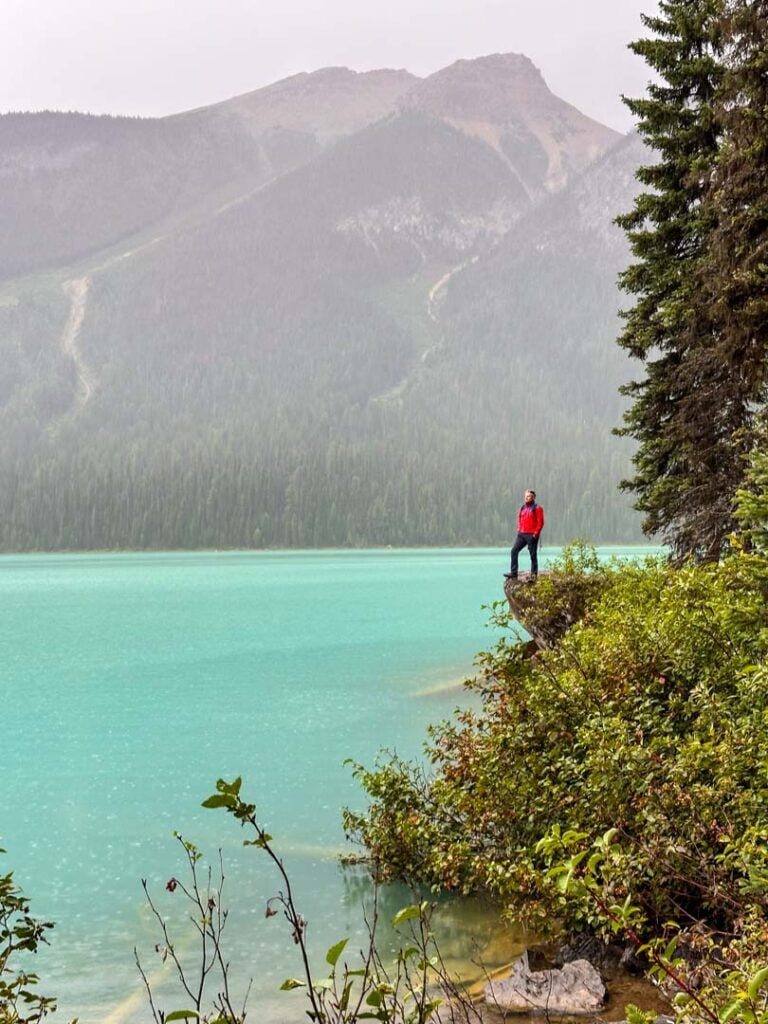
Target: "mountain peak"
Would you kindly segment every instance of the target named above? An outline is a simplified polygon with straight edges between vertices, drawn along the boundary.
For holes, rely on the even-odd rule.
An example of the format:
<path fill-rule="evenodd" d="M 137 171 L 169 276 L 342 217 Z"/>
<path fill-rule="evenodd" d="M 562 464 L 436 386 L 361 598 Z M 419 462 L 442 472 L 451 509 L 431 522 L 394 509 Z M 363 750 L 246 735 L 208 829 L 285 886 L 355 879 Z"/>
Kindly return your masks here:
<path fill-rule="evenodd" d="M 534 193 L 541 187 L 548 190 L 560 188 L 568 178 L 600 155 L 619 138 L 618 133 L 586 116 L 551 92 L 539 70 L 527 56 L 517 53 L 498 53 L 472 59 L 462 59 L 416 83 L 401 100 L 401 107 L 420 110 L 442 119 L 490 144 L 519 173 L 519 153 L 525 149 L 530 156 L 532 146 L 540 152 L 535 164 L 524 176 Z"/>
<path fill-rule="evenodd" d="M 485 55 L 473 58 L 462 58 L 430 75 L 429 79 L 468 81 L 481 76 L 485 81 L 495 78 L 498 82 L 528 80 L 537 82 L 546 89 L 546 85 L 540 71 L 529 57 L 522 53 L 506 52 Z"/>
<path fill-rule="evenodd" d="M 540 105 L 554 98 L 538 69 L 527 56 L 516 53 L 489 55 L 472 59 L 461 59 L 414 85 L 404 101 L 407 105 L 427 109 L 434 115 L 462 120 L 480 120 L 501 123 L 531 103 Z"/>

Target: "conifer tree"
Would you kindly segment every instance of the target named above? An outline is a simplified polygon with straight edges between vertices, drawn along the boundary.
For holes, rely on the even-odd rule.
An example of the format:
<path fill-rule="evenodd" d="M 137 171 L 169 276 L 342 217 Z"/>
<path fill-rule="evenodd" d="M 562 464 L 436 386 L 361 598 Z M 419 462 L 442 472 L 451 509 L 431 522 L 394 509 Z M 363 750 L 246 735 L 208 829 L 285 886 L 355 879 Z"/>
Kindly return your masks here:
<path fill-rule="evenodd" d="M 768 51 L 768 0 L 730 0 L 722 23 L 725 71 L 715 108 L 723 130 L 722 148 L 703 202 L 711 209 L 714 225 L 695 279 L 695 302 L 685 342 L 686 356 L 681 368 L 682 379 L 695 382 L 681 405 L 686 431 L 681 438 L 695 468 L 688 500 L 689 515 L 695 514 L 690 542 L 702 544 L 716 557 L 724 538 L 734 529 L 736 492 L 744 483 L 751 451 L 764 443 L 765 433 L 756 432 L 755 418 L 765 403 L 768 386 Z"/>
<path fill-rule="evenodd" d="M 636 507 L 645 514 L 644 531 L 660 535 L 681 555 L 700 549 L 697 530 L 691 520 L 688 498 L 697 466 L 690 447 L 681 443 L 685 423 L 686 391 L 697 386 L 680 372 L 691 336 L 688 330 L 695 301 L 695 275 L 714 225 L 712 207 L 702 202 L 717 157 L 720 131 L 713 104 L 722 77 L 721 42 L 723 0 L 661 0 L 657 16 L 643 16 L 643 22 L 653 35 L 630 45 L 658 74 L 644 98 L 624 100 L 638 119 L 638 130 L 659 160 L 640 169 L 638 179 L 650 189 L 638 196 L 633 211 L 617 219 L 627 232 L 635 261 L 620 278 L 623 288 L 636 296 L 635 306 L 625 314 L 625 328 L 618 342 L 645 365 L 645 378 L 625 385 L 623 392 L 633 400 L 620 433 L 634 438 L 640 443 L 634 459 L 635 476 L 622 485 L 637 495 Z"/>

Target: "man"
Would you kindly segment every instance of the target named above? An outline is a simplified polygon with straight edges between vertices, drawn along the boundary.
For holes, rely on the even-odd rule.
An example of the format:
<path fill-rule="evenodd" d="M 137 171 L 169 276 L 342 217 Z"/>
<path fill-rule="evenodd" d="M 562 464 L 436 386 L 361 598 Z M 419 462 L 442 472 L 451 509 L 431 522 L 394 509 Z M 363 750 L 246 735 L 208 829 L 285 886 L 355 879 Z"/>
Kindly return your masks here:
<path fill-rule="evenodd" d="M 518 530 L 517 537 L 511 551 L 511 568 L 509 573 L 504 576 L 509 579 L 518 579 L 518 558 L 521 550 L 527 546 L 530 556 L 531 565 L 530 580 L 536 581 L 538 573 L 538 565 L 537 552 L 539 537 L 544 525 L 544 515 L 543 508 L 537 504 L 535 491 L 527 489 L 524 496 L 524 503 L 520 508 L 518 515 Z"/>

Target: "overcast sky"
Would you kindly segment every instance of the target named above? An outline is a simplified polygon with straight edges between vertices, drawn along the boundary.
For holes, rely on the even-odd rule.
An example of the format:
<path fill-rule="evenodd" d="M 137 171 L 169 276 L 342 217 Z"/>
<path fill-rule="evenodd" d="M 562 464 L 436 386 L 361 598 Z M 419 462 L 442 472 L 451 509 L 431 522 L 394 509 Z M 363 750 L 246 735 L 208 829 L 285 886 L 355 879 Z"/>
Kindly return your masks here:
<path fill-rule="evenodd" d="M 362 71 L 380 67 L 404 68 L 423 76 L 459 59 L 497 52 L 525 52 L 542 71 L 551 89 L 586 113 L 622 131 L 632 125 L 618 94 L 641 94 L 649 77 L 646 65 L 627 50 L 626 43 L 642 32 L 638 14 L 654 9 L 655 0 L 0 0 L 0 111 L 50 109 L 158 116 L 212 103 L 257 88 L 294 73 L 338 64 Z"/>

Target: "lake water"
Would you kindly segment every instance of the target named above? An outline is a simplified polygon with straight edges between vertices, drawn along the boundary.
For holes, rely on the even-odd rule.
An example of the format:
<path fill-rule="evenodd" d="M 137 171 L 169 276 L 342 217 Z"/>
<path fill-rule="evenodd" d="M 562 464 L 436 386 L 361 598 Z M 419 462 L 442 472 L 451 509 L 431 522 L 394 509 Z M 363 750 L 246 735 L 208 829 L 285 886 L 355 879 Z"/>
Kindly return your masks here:
<path fill-rule="evenodd" d="M 420 755 L 426 723 L 445 717 L 466 696 L 452 685 L 471 673 L 475 652 L 494 643 L 482 605 L 501 598 L 507 550 L 431 550 L 3 556 L 0 560 L 0 655 L 3 720 L 3 761 L 0 776 L 0 871 L 13 870 L 36 915 L 57 921 L 50 945 L 35 961 L 43 993 L 58 995 L 61 1020 L 77 1015 L 83 1024 L 117 1024 L 150 1019 L 132 956 L 137 945 L 167 1010 L 189 1002 L 161 996 L 174 985 L 153 949 L 159 940 L 141 890 L 144 877 L 175 926 L 182 903 L 163 888 L 168 878 L 184 873 L 174 829 L 193 839 L 208 856 L 222 848 L 232 913 L 227 944 L 238 984 L 254 976 L 250 1016 L 262 1022 L 298 1020 L 304 1007 L 294 994 L 276 993 L 282 978 L 301 973 L 296 951 L 281 918 L 264 920 L 264 903 L 279 887 L 260 850 L 242 849 L 243 836 L 231 817 L 199 807 L 218 777 L 244 776 L 243 793 L 254 802 L 286 862 L 317 953 L 347 934 L 359 935 L 361 879 L 337 866 L 343 845 L 340 806 L 361 806 L 361 797 L 344 759 L 369 763 L 384 745 L 408 757 Z M 482 912 L 448 908 L 446 918 L 483 932 Z M 385 896 L 386 913 L 409 899 L 398 892 Z"/>

